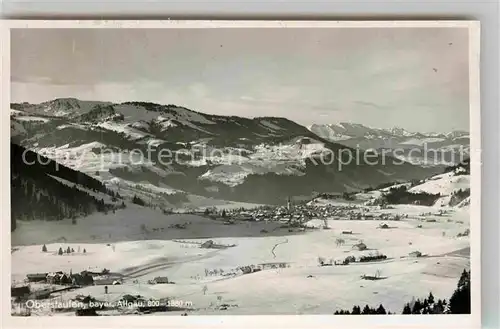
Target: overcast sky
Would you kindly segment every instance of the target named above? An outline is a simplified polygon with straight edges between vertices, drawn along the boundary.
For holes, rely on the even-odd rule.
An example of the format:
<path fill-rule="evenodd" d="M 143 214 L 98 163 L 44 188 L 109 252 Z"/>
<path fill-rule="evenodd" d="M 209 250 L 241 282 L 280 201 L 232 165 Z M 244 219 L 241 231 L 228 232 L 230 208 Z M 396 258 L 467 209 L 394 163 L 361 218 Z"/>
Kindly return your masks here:
<path fill-rule="evenodd" d="M 296 29 L 281 29 L 26 29 L 12 30 L 11 52 L 12 101 L 36 103 L 62 97 L 119 102 L 135 100 L 181 105 L 201 112 L 251 117 L 258 116 L 283 116 L 305 125 L 344 122 L 354 122 L 382 128 L 397 126 L 411 130 L 444 132 L 456 129 L 469 130 L 468 28 L 364 28 Z"/>

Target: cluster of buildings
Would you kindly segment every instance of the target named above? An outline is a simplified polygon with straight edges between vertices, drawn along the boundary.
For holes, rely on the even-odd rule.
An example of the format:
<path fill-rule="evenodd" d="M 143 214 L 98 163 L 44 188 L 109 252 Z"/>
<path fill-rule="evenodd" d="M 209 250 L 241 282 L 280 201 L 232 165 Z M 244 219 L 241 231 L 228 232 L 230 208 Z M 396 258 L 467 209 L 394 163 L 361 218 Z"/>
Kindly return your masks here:
<path fill-rule="evenodd" d="M 121 280 L 110 275 L 109 269 L 104 269 L 99 272 L 88 271 L 86 270 L 79 273 L 72 273 L 72 270 L 68 273 L 61 271 L 46 273 L 32 273 L 26 275 L 26 282 L 33 283 L 43 283 L 55 285 L 68 285 L 77 286 L 100 285 L 112 285 L 121 284 Z"/>
<path fill-rule="evenodd" d="M 311 219 L 331 219 L 354 220 L 399 220 L 404 216 L 396 214 L 381 214 L 375 215 L 370 213 L 370 208 L 358 205 L 346 204 L 336 204 L 322 203 L 315 200 L 307 203 L 294 205 L 289 198 L 287 204 L 282 206 L 264 206 L 251 209 L 245 209 L 243 208 L 231 210 L 224 210 L 222 214 L 216 214 L 226 220 L 227 224 L 232 224 L 236 220 L 259 221 L 263 220 L 282 221 L 292 223 L 303 223 Z"/>

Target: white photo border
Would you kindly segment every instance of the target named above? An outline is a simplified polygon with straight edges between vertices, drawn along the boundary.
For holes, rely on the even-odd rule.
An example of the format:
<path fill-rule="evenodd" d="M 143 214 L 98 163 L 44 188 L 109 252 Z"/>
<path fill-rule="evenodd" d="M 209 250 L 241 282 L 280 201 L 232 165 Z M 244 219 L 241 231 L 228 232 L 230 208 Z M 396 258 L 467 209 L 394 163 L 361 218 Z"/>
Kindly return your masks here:
<path fill-rule="evenodd" d="M 168 316 L 167 320 L 163 317 L 126 316 L 92 317 L 10 317 L 10 269 L 11 265 L 10 222 L 6 219 L 10 217 L 10 175 L 8 161 L 2 162 L 1 186 L 3 190 L 0 207 L 2 214 L 2 271 L 2 326 L 6 328 L 37 327 L 59 328 L 76 327 L 86 328 L 107 327 L 126 327 L 141 328 L 146 327 L 179 328 L 197 327 L 258 328 L 330 328 L 335 327 L 370 328 L 476 328 L 481 326 L 481 159 L 471 159 L 471 237 L 471 279 L 472 283 L 471 302 L 471 315 L 426 315 L 356 316 L 329 315 L 237 316 L 202 316 L 176 317 Z M 405 28 L 469 28 L 469 72 L 470 94 L 470 138 L 472 150 L 481 150 L 481 125 L 479 81 L 479 73 L 480 25 L 478 21 L 296 21 L 179 21 L 172 20 L 162 21 L 113 21 L 25 20 L 2 21 L 1 32 L 2 65 L 1 66 L 2 88 L 1 98 L 3 107 L 0 131 L 2 135 L 1 154 L 9 154 L 10 128 L 9 124 L 10 92 L 10 29 L 15 28 L 374 28 Z"/>

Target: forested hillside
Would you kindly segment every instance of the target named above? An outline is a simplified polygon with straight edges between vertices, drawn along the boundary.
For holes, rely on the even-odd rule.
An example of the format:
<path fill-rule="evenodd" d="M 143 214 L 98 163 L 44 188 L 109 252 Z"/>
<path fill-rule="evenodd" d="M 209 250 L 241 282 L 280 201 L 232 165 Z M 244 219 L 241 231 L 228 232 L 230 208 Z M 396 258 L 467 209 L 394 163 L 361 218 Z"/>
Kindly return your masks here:
<path fill-rule="evenodd" d="M 66 167 L 15 144 L 11 144 L 11 205 L 12 211 L 11 216 L 12 232 L 16 227 L 16 221 L 37 219 L 44 220 L 61 220 L 65 218 L 75 218 L 87 215 L 95 211 L 106 212 L 113 209 L 120 196 L 109 190 L 99 181 L 82 173 Z M 107 203 L 105 199 L 111 199 Z"/>

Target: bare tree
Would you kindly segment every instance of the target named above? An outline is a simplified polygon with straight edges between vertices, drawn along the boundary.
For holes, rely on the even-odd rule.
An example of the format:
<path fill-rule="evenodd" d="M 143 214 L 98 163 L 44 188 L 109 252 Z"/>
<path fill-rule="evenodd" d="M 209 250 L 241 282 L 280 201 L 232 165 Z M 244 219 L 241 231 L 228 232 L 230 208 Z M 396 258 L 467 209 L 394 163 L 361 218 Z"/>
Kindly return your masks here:
<path fill-rule="evenodd" d="M 319 265 L 324 265 L 325 261 L 326 260 L 322 257 L 318 256 L 318 260 L 317 258 Z"/>

